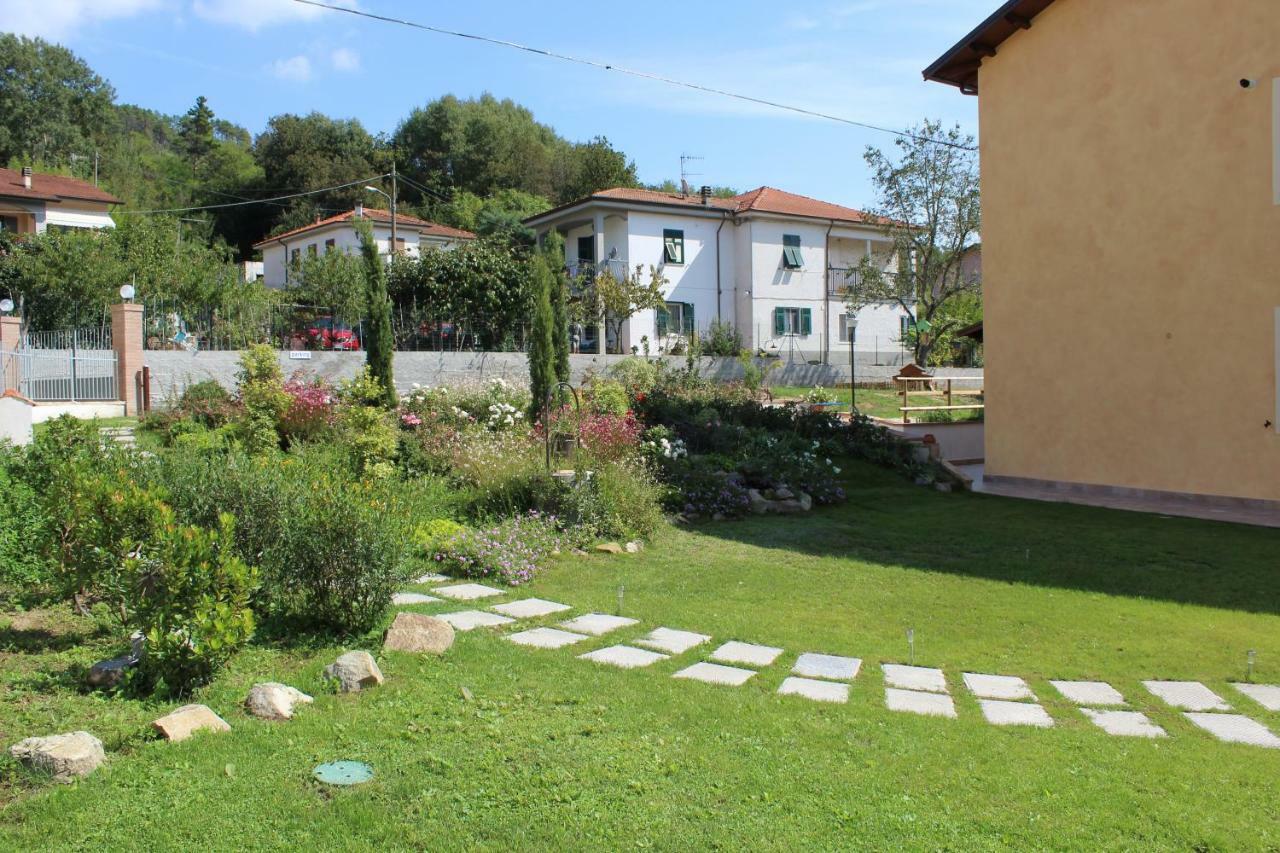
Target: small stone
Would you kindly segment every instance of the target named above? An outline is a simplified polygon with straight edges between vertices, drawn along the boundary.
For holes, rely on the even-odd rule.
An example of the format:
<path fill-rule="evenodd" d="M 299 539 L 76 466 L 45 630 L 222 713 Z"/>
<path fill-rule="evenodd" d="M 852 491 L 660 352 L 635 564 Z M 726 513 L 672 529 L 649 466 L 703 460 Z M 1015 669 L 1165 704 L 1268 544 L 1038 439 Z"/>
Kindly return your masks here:
<path fill-rule="evenodd" d="M 1269 748 L 1280 748 L 1280 739 L 1260 723 L 1242 715 L 1218 713 L 1192 713 L 1184 714 L 1191 722 L 1224 742 L 1238 743 Z"/>
<path fill-rule="evenodd" d="M 1231 684 L 1236 690 L 1260 704 L 1269 711 L 1280 712 L 1280 685 L 1275 685 L 1240 683 Z"/>
<path fill-rule="evenodd" d="M 791 676 L 784 679 L 778 691 L 779 695 L 798 695 L 816 701 L 839 703 L 847 703 L 849 692 L 849 685 L 845 683 L 838 683 Z"/>
<path fill-rule="evenodd" d="M 704 635 L 688 631 L 677 630 L 664 627 L 658 627 L 644 637 L 636 640 L 635 644 L 655 649 L 671 654 L 680 654 L 711 639 L 710 635 Z"/>
<path fill-rule="evenodd" d="M 615 542 L 597 544 L 594 548 L 595 551 L 601 553 L 616 554 L 614 555 L 625 553 L 625 552 L 622 546 Z"/>
<path fill-rule="evenodd" d="M 729 686 L 740 686 L 757 673 L 753 670 L 750 670 L 704 662 L 700 662 L 675 673 L 672 677 L 701 681 L 706 683 Z"/>
<path fill-rule="evenodd" d="M 940 669 L 894 664 L 881 664 L 886 684 L 891 687 L 907 690 L 916 690 L 941 693 L 947 693 L 945 677 Z"/>
<path fill-rule="evenodd" d="M 468 583 L 436 588 L 433 593 L 457 600 L 471 600 L 502 595 L 504 591 L 486 585 L 474 583 Z"/>
<path fill-rule="evenodd" d="M 799 656 L 792 670 L 795 675 L 811 678 L 817 678 L 838 681 L 852 681 L 858 674 L 862 659 L 815 653 L 804 653 Z"/>
<path fill-rule="evenodd" d="M 514 618 L 535 618 L 569 610 L 571 606 L 536 598 L 528 598 L 493 606 L 492 610 Z"/>
<path fill-rule="evenodd" d="M 635 541 L 628 541 L 624 547 L 625 551 L 632 554 L 641 552 L 642 547 L 642 543 Z"/>
<path fill-rule="evenodd" d="M 33 770 L 51 775 L 55 782 L 67 783 L 93 772 L 106 759 L 102 743 L 86 730 L 69 733 L 27 738 L 9 748 L 11 756 Z"/>
<path fill-rule="evenodd" d="M 978 699 L 983 714 L 990 723 L 1001 726 L 1020 725 L 1047 728 L 1055 724 L 1044 708 L 1036 704 L 1000 700 Z"/>
<path fill-rule="evenodd" d="M 510 635 L 506 638 L 516 644 L 543 649 L 556 649 L 585 640 L 587 636 L 548 627 L 541 627 Z"/>
<path fill-rule="evenodd" d="M 1143 681 L 1149 691 L 1173 707 L 1186 711 L 1223 711 L 1230 710 L 1230 706 L 1219 696 L 1200 682 L 1190 681 Z"/>
<path fill-rule="evenodd" d="M 200 704 L 190 704 L 181 707 L 170 713 L 154 721 L 152 725 L 166 740 L 173 742 L 185 741 L 198 731 L 224 732 L 230 730 L 230 726 L 207 706 Z"/>
<path fill-rule="evenodd" d="M 403 606 L 407 605 L 435 603 L 442 600 L 433 596 L 412 592 L 400 592 L 393 595 L 391 601 L 393 605 Z"/>
<path fill-rule="evenodd" d="M 426 585 L 429 584 L 446 582 L 452 579 L 445 575 L 437 573 L 426 573 L 414 579 L 414 583 Z"/>
<path fill-rule="evenodd" d="M 335 662 L 324 668 L 323 674 L 326 679 L 336 681 L 340 692 L 353 692 L 382 684 L 384 678 L 373 657 L 367 651 L 352 651 L 339 656 Z"/>
<path fill-rule="evenodd" d="M 648 666 L 658 661 L 667 659 L 667 655 L 623 645 L 616 645 L 579 655 L 579 658 L 622 668 L 629 669 Z"/>
<path fill-rule="evenodd" d="M 404 652 L 441 654 L 450 648 L 454 641 L 454 629 L 447 621 L 420 613 L 399 612 L 384 635 L 384 649 Z"/>
<path fill-rule="evenodd" d="M 801 510 L 805 512 L 811 511 L 813 504 L 812 497 L 806 493 L 802 492 L 797 495 L 796 500 Z"/>
<path fill-rule="evenodd" d="M 256 717 L 269 720 L 288 720 L 292 718 L 295 705 L 313 703 L 312 697 L 290 686 L 273 682 L 255 684 L 251 689 L 245 701 L 246 712 Z"/>
<path fill-rule="evenodd" d="M 1015 676 L 991 675 L 975 673 L 963 673 L 964 682 L 971 692 L 980 698 L 1006 700 L 1032 700 L 1036 698 L 1024 680 Z"/>
<path fill-rule="evenodd" d="M 787 486 L 781 486 L 773 490 L 773 494 L 769 496 L 776 500 L 788 500 L 793 499 L 797 496 Z"/>
<path fill-rule="evenodd" d="M 1092 681 L 1049 681 L 1065 698 L 1078 705 L 1097 706 L 1125 705 L 1126 703 L 1122 695 L 1110 685 L 1104 682 Z"/>
<path fill-rule="evenodd" d="M 943 482 L 939 481 L 934 484 L 935 490 L 941 493 L 950 493 L 952 490 L 952 484 L 948 482 Z"/>
<path fill-rule="evenodd" d="M 511 618 L 488 612 L 476 610 L 469 610 L 439 614 L 438 618 L 446 622 L 458 631 L 467 631 L 483 627 L 493 627 L 511 623 Z"/>
<path fill-rule="evenodd" d="M 1126 736 L 1153 738 L 1168 736 L 1164 729 L 1154 724 L 1143 714 L 1135 711 L 1103 710 L 1081 707 L 1081 712 L 1106 733 L 1116 736 Z"/>
<path fill-rule="evenodd" d="M 729 641 L 714 651 L 711 656 L 712 660 L 725 663 L 738 664 L 760 667 L 769 666 L 782 653 L 784 649 L 734 641 Z"/>
<path fill-rule="evenodd" d="M 756 489 L 748 489 L 749 507 L 752 513 L 762 515 L 768 513 L 773 502 L 769 500 Z"/>
<path fill-rule="evenodd" d="M 130 654 L 97 662 L 90 668 L 86 681 L 92 688 L 113 688 L 122 682 L 128 670 L 136 666 L 136 661 Z"/>
<path fill-rule="evenodd" d="M 726 520 L 725 514 L 721 512 L 716 512 L 711 515 L 711 520 L 718 522 Z"/>
<path fill-rule="evenodd" d="M 638 620 L 630 618 L 612 615 L 596 613 L 590 613 L 562 623 L 558 626 L 573 632 L 600 636 L 615 630 L 637 624 Z"/>
<path fill-rule="evenodd" d="M 957 717 L 953 701 L 949 695 L 893 688 L 885 688 L 886 707 L 891 710 L 929 716 Z"/>

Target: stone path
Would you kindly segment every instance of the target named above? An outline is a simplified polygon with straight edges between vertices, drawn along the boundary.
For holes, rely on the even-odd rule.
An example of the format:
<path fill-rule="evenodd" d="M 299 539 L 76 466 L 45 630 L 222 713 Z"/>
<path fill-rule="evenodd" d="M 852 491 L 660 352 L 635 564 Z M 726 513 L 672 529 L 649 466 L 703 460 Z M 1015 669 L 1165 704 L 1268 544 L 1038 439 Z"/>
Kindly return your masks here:
<path fill-rule="evenodd" d="M 740 687 L 784 658 L 786 649 L 736 640 L 725 641 L 707 653 L 712 636 L 685 629 L 658 626 L 641 635 L 576 654 L 581 661 L 628 670 L 649 668 L 677 657 L 701 653 L 707 659 L 681 663 L 669 677 L 725 687 Z M 1280 749 L 1280 738 L 1262 722 L 1232 711 L 1230 703 L 1201 682 L 1150 680 L 1141 682 L 1151 694 L 1181 713 L 1189 723 L 1224 742 Z M 1047 682 L 1101 732 L 1115 737 L 1168 738 L 1168 732 L 1142 712 L 1128 708 L 1124 695 L 1104 681 L 1052 680 Z M 961 681 L 975 700 L 983 718 L 992 725 L 1052 728 L 1056 723 L 1025 679 L 1015 675 L 961 672 Z M 846 704 L 862 666 L 861 658 L 805 651 L 793 660 L 776 691 L 778 695 L 831 704 Z M 882 662 L 885 706 L 891 711 L 950 718 L 959 716 L 943 669 Z M 537 626 L 506 635 L 511 644 L 553 651 L 640 626 L 638 619 L 590 611 L 559 622 L 557 627 Z M 457 631 L 496 627 L 568 613 L 573 606 L 538 598 L 522 598 L 491 605 L 487 610 L 467 610 L 437 614 Z M 415 582 L 434 586 L 430 595 L 406 590 L 394 596 L 397 604 L 441 604 L 440 596 L 464 602 L 507 595 L 512 591 L 475 583 L 451 583 L 449 578 L 428 573 Z M 1230 683 L 1234 690 L 1267 711 L 1280 712 L 1280 685 Z"/>

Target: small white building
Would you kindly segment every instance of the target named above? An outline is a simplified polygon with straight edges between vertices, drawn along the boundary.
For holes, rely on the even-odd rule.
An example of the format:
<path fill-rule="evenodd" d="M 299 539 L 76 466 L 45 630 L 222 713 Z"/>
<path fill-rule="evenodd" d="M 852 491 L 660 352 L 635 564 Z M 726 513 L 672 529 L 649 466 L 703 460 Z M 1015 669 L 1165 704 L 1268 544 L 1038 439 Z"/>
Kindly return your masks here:
<path fill-rule="evenodd" d="M 391 252 L 391 215 L 389 211 L 356 205 L 355 209 L 264 239 L 253 246 L 262 252 L 262 279 L 267 287 L 282 288 L 291 283 L 298 267 L 306 257 L 332 251 L 360 252 L 360 240 L 354 221 L 362 217 L 370 222 L 380 254 L 389 256 Z M 424 247 L 451 248 L 476 237 L 472 232 L 438 224 L 403 214 L 396 213 L 396 253 L 416 257 Z"/>
<path fill-rule="evenodd" d="M 18 170 L 0 168 L 0 230 L 25 234 L 39 234 L 51 229 L 94 229 L 115 227 L 108 207 L 124 202 L 89 182 L 63 176 L 34 173 L 30 166 Z"/>
<path fill-rule="evenodd" d="M 851 332 L 855 322 L 857 359 L 899 363 L 909 314 L 896 303 L 878 303 L 864 307 L 854 316 L 844 304 L 843 292 L 863 257 L 870 257 L 882 269 L 892 273 L 898 267 L 891 242 L 865 212 L 764 186 L 731 198 L 716 198 L 705 192 L 689 195 L 625 188 L 608 189 L 525 220 L 540 236 L 554 229 L 564 235 L 566 262 L 574 276 L 607 265 L 616 276 L 655 266 L 665 279 L 666 310 L 638 312 L 621 325 L 619 339 L 607 341 L 611 351 L 628 352 L 649 346 L 651 353 L 668 352 L 694 331 L 705 333 L 713 320 L 731 323 L 742 337 L 744 347 L 774 352 L 784 357 L 841 364 L 850 361 Z M 595 350 L 594 332 L 586 332 L 586 349 Z"/>

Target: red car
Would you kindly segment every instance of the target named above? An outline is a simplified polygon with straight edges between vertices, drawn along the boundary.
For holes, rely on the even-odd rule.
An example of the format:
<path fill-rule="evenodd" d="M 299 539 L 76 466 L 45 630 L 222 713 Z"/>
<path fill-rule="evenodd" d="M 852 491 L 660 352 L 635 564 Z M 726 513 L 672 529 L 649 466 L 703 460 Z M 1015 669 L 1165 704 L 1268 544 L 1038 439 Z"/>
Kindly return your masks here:
<path fill-rule="evenodd" d="M 356 351 L 361 349 L 361 344 L 357 333 L 348 325 L 336 320 L 332 316 L 318 317 L 315 322 L 307 329 L 307 337 L 311 346 L 323 350 Z"/>

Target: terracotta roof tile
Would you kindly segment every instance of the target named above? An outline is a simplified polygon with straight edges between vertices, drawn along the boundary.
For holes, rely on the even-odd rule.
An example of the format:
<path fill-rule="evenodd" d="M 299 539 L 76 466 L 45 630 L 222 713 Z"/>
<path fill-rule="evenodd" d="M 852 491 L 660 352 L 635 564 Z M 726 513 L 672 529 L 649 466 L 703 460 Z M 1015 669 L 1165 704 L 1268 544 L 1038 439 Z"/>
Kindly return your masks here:
<path fill-rule="evenodd" d="M 585 199 L 581 199 L 562 206 L 548 213 L 571 207 L 591 199 L 599 199 L 700 208 L 704 207 L 741 214 L 754 212 L 796 216 L 856 223 L 878 223 L 877 218 L 862 211 L 769 187 L 764 186 L 730 198 L 710 197 L 704 206 L 701 196 L 695 193 L 684 195 L 653 190 L 630 188 L 613 188 L 602 190 Z M 543 213 L 532 218 L 541 218 L 547 214 Z"/>
<path fill-rule="evenodd" d="M 0 197 L 21 198 L 58 202 L 65 199 L 82 200 L 111 204 L 123 204 L 121 200 L 91 183 L 70 177 L 37 173 L 32 176 L 32 188 L 27 190 L 20 170 L 0 168 Z"/>
<path fill-rule="evenodd" d="M 471 232 L 432 222 L 397 212 L 396 217 L 396 226 L 413 228 L 423 235 L 459 239 L 473 239 L 477 236 Z M 253 248 L 258 248 L 320 228 L 335 224 L 350 222 L 354 217 L 356 211 L 350 210 L 279 234 L 273 235 L 255 244 Z M 389 224 L 391 220 L 390 212 L 382 209 L 365 207 L 362 212 L 365 218 L 381 224 Z"/>

